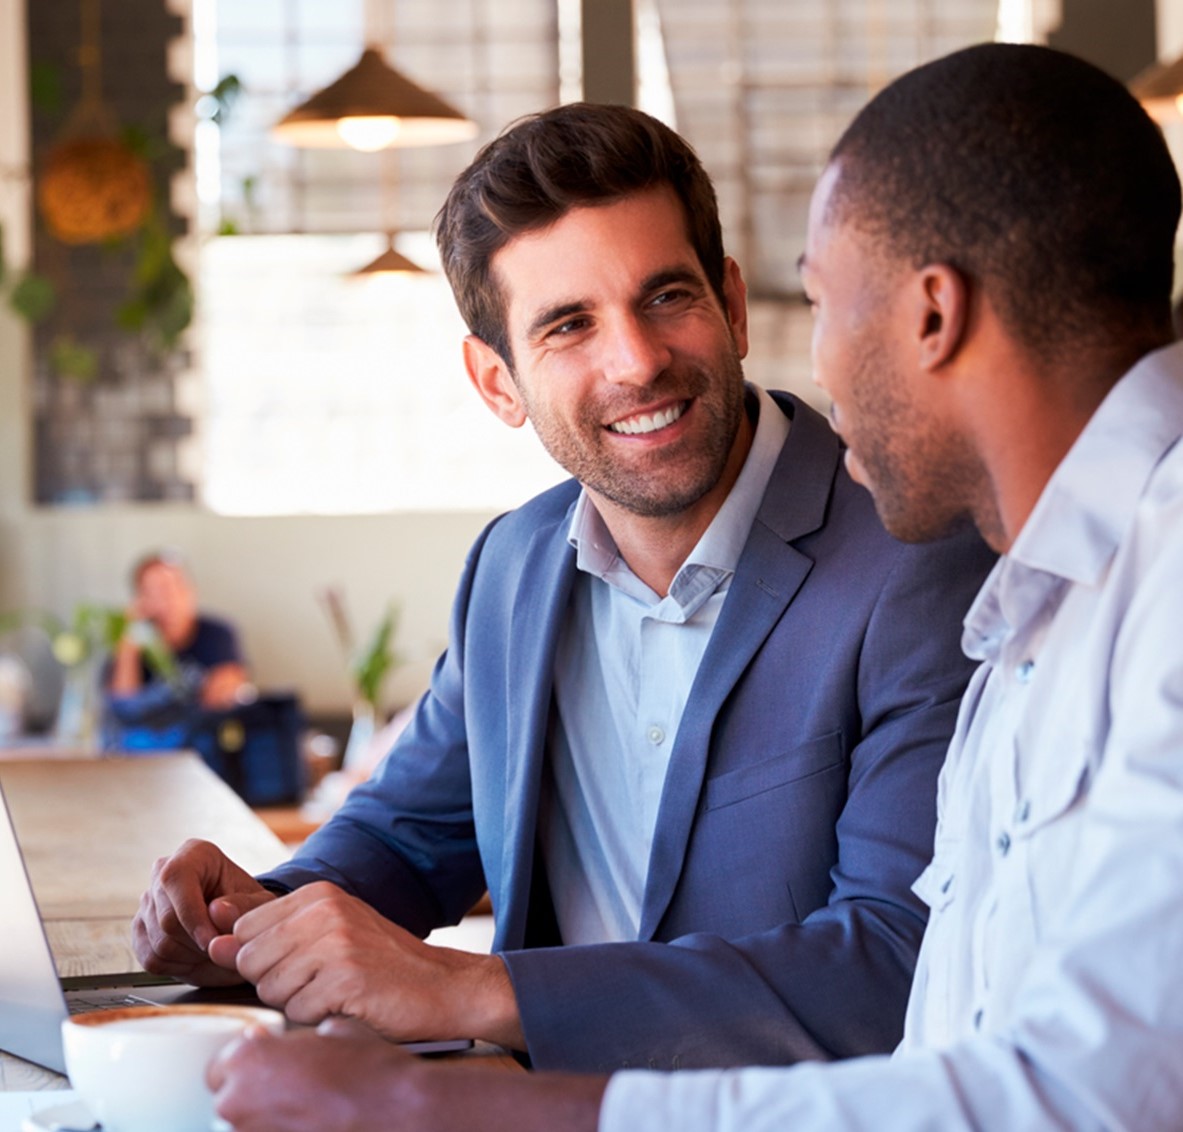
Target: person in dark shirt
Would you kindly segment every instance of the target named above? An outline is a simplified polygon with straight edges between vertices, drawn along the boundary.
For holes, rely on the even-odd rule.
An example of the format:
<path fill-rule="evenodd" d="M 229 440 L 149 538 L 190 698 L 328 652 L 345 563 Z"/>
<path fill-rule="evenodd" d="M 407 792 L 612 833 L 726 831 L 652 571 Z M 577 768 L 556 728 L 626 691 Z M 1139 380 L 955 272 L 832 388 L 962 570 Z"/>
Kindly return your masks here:
<path fill-rule="evenodd" d="M 133 697 L 161 678 L 161 663 L 149 663 L 153 655 L 162 656 L 179 695 L 212 709 L 226 708 L 240 702 L 250 683 L 236 631 L 226 621 L 199 613 L 196 588 L 180 560 L 166 554 L 152 553 L 139 560 L 132 572 L 134 597 L 128 611 L 127 626 L 115 648 L 106 687 L 111 698 Z"/>

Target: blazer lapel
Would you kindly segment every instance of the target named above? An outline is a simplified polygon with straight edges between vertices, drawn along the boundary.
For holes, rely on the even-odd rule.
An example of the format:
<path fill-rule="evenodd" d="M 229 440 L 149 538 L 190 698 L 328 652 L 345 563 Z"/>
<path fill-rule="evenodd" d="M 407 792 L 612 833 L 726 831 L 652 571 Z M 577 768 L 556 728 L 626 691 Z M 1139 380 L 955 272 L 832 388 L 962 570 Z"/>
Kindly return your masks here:
<path fill-rule="evenodd" d="M 502 850 L 502 873 L 506 887 L 499 918 L 505 925 L 500 935 L 506 948 L 521 948 L 525 937 L 533 875 L 541 780 L 553 688 L 554 657 L 575 574 L 574 552 L 567 541 L 569 512 L 564 520 L 534 532 L 523 558 L 506 647 L 508 695 L 505 762 L 505 838 Z"/>
<path fill-rule="evenodd" d="M 639 938 L 652 940 L 672 899 L 681 871 L 708 763 L 713 724 L 726 699 L 769 634 L 774 630 L 811 570 L 814 561 L 790 544 L 822 526 L 842 450 L 825 420 L 790 394 L 773 394 L 793 423 L 741 556 L 726 599 L 690 691 L 664 785 L 650 858 Z"/>

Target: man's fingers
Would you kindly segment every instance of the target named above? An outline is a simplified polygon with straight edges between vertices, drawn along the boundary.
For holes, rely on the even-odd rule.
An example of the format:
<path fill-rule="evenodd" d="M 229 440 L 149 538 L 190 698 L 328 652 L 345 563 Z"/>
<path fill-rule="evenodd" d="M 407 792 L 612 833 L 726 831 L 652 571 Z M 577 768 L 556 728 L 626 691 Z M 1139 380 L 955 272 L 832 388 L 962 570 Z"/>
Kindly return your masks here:
<path fill-rule="evenodd" d="M 246 1028 L 241 1035 L 225 1045 L 209 1062 L 206 1072 L 206 1082 L 212 1092 L 217 1092 L 226 1082 L 229 1066 L 234 1063 L 246 1060 L 253 1052 L 257 1043 L 273 1040 L 275 1036 L 263 1026 L 252 1025 Z"/>
<path fill-rule="evenodd" d="M 132 924 L 132 943 L 136 955 L 149 971 L 162 974 L 175 974 L 174 969 L 164 970 L 160 964 L 185 964 L 190 965 L 204 961 L 205 956 L 201 949 L 186 935 L 177 929 L 175 918 L 172 918 L 174 926 L 171 935 L 161 924 L 152 893 L 148 892 L 142 897 L 139 911 Z"/>
<path fill-rule="evenodd" d="M 169 935 L 187 934 L 204 953 L 213 938 L 220 933 L 208 913 L 208 900 L 204 887 L 206 879 L 201 870 L 187 867 L 179 854 L 157 862 L 152 888 L 156 918 L 164 932 Z"/>
<path fill-rule="evenodd" d="M 238 972 L 237 958 L 242 946 L 232 933 L 216 937 L 212 942 L 208 950 L 208 957 L 216 965 L 239 974 L 240 978 L 244 977 Z"/>
<path fill-rule="evenodd" d="M 317 1027 L 317 1033 L 324 1036 L 346 1038 L 370 1038 L 376 1040 L 383 1040 L 373 1029 L 357 1019 L 338 1015 L 333 1015 L 323 1020 Z"/>
<path fill-rule="evenodd" d="M 208 905 L 208 912 L 211 921 L 222 935 L 232 933 L 240 917 L 252 910 L 276 899 L 274 894 L 261 888 L 255 892 L 238 892 L 217 897 Z"/>
<path fill-rule="evenodd" d="M 317 1023 L 328 1014 L 338 1012 L 338 1003 L 332 988 L 335 979 L 322 979 L 323 970 L 320 957 L 310 951 L 293 948 L 285 951 L 268 951 L 265 960 L 261 959 L 257 945 L 247 946 L 248 954 L 238 953 L 238 972 L 255 984 L 259 997 L 266 1003 L 283 1009 L 292 1021 L 305 1025 Z"/>
<path fill-rule="evenodd" d="M 235 967 L 233 952 L 226 954 L 227 944 L 217 946 L 213 960 L 208 952 L 215 940 L 228 934 L 242 914 L 273 897 L 211 843 L 190 839 L 177 852 L 156 862 L 149 888 L 144 894 L 132 928 L 133 948 L 146 969 L 155 973 L 173 975 L 203 985 L 227 985 L 242 980 Z"/>

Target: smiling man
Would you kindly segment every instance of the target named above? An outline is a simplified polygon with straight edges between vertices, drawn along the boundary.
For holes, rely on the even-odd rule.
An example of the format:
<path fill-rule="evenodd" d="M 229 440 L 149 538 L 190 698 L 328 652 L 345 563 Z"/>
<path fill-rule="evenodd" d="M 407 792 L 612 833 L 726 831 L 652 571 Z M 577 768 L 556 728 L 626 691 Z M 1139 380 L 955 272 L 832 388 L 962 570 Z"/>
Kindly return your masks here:
<path fill-rule="evenodd" d="M 738 265 L 724 254 L 713 187 L 688 145 L 651 117 L 622 107 L 571 105 L 523 120 L 485 148 L 454 186 L 437 222 L 444 266 L 470 331 L 463 353 L 472 384 L 493 412 L 512 428 L 529 422 L 572 479 L 489 525 L 472 550 L 457 595 L 448 648 L 410 725 L 379 769 L 290 863 L 257 882 L 206 843 L 190 844 L 159 866 L 135 924 L 136 951 L 148 968 L 211 984 L 247 978 L 299 1022 L 350 1014 L 390 1037 L 481 1037 L 527 1052 L 535 1066 L 595 1069 L 781 1063 L 888 1049 L 896 1042 L 925 912 L 910 888 L 932 844 L 936 775 L 970 668 L 957 649 L 960 620 L 992 557 L 968 532 L 927 548 L 893 540 L 843 469 L 841 446 L 823 419 L 794 397 L 745 386 L 740 362 L 748 348 L 745 286 Z M 495 955 L 475 956 L 427 946 L 416 937 L 462 916 L 487 886 L 496 914 Z"/>

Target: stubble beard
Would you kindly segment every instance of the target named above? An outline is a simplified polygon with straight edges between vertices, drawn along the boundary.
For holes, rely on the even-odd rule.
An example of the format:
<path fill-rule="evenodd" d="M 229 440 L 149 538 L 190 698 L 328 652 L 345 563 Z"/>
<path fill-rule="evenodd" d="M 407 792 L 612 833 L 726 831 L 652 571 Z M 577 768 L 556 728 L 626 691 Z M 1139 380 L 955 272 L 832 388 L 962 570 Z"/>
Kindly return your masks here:
<path fill-rule="evenodd" d="M 587 410 L 578 423 L 576 436 L 562 428 L 550 428 L 526 408 L 541 441 L 552 458 L 588 489 L 634 515 L 649 518 L 665 518 L 680 514 L 702 499 L 721 479 L 737 434 L 744 409 L 743 365 L 732 342 L 714 374 L 699 366 L 661 374 L 639 397 L 623 399 L 606 410 L 603 403 Z M 707 419 L 708 427 L 701 439 L 651 454 L 646 466 L 624 465 L 605 443 L 600 443 L 604 418 L 620 419 L 650 403 L 666 398 L 695 399 L 694 411 Z M 673 467 L 683 468 L 682 474 L 674 478 Z"/>
<path fill-rule="evenodd" d="M 902 380 L 889 359 L 869 345 L 861 353 L 851 380 L 851 393 L 862 433 L 852 450 L 862 468 L 880 520 L 891 535 L 903 542 L 916 543 L 937 541 L 966 526 L 972 479 L 958 438 L 947 435 L 907 397 Z"/>

